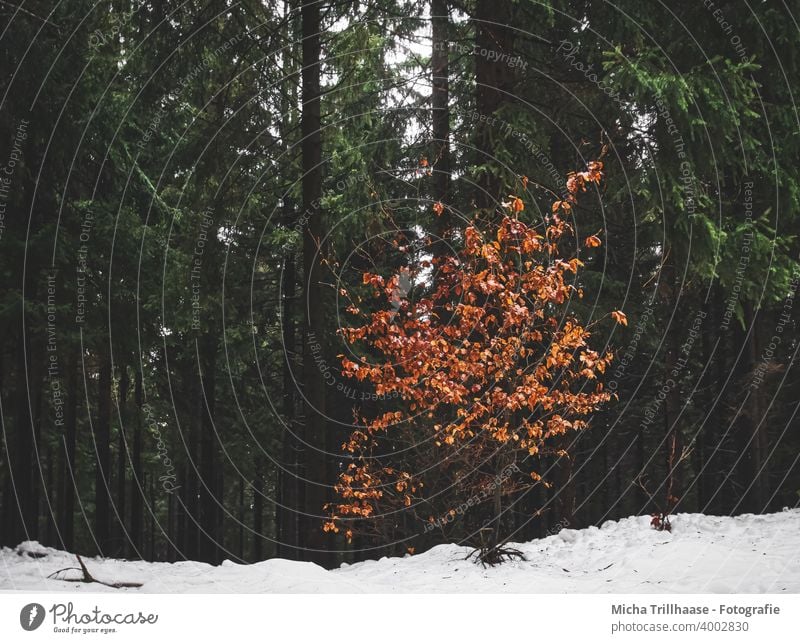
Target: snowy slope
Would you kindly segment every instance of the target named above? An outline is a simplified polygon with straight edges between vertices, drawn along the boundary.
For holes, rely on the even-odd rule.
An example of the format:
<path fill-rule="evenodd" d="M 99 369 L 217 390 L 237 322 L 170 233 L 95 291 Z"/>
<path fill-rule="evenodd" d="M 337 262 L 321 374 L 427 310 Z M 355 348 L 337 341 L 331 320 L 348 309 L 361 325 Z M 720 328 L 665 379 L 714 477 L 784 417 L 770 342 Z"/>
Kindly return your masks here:
<path fill-rule="evenodd" d="M 94 577 L 109 582 L 142 582 L 141 589 L 114 589 L 95 584 L 84 584 L 46 578 L 54 571 L 77 565 L 74 556 L 33 543 L 0 551 L 0 590 L 52 591 L 282 593 L 422 593 L 445 592 L 470 593 L 667 593 L 676 592 L 753 593 L 776 592 L 800 593 L 800 509 L 770 515 L 727 517 L 681 514 L 673 518 L 673 533 L 657 532 L 649 528 L 649 517 L 634 517 L 582 530 L 563 530 L 559 534 L 517 546 L 528 558 L 487 569 L 463 559 L 470 549 L 447 544 L 418 555 L 364 562 L 327 571 L 314 564 L 275 559 L 252 565 L 239 565 L 227 561 L 217 568 L 198 562 L 153 563 L 87 558 L 86 563 Z"/>

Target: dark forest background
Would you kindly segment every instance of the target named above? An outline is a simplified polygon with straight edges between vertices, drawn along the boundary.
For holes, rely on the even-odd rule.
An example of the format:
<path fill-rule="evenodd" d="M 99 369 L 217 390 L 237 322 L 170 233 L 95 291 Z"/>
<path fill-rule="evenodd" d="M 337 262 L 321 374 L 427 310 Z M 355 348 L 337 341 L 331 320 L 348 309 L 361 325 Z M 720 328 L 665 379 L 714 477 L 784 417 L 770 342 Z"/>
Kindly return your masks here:
<path fill-rule="evenodd" d="M 355 407 L 367 415 L 383 408 L 366 385 L 339 374 L 341 307 L 336 284 L 358 284 L 363 270 L 394 271 L 397 258 L 374 241 L 394 227 L 428 231 L 440 224 L 430 208 L 438 200 L 463 213 L 495 207 L 522 175 L 529 177 L 525 216 L 535 221 L 563 189 L 563 176 L 606 151 L 602 198 L 580 206 L 575 225 L 604 241 L 598 249 L 581 248 L 583 298 L 572 310 L 583 319 L 616 308 L 627 313 L 628 327 L 603 322 L 594 335 L 618 354 L 606 380 L 620 399 L 594 415 L 589 429 L 563 445 L 569 455 L 543 457 L 538 467 L 551 486 L 539 485 L 502 517 L 516 541 L 655 510 L 668 483 L 680 511 L 722 514 L 777 511 L 800 501 L 800 380 L 793 369 L 798 351 L 799 215 L 798 25 L 785 3 L 520 0 L 272 2 L 203 0 L 33 2 L 0 4 L 0 387 L 0 544 L 12 546 L 29 539 L 80 553 L 159 560 L 254 561 L 276 556 L 327 564 L 427 549 L 443 538 L 406 515 L 396 542 L 354 541 L 321 530 Z M 446 539 L 467 539 L 485 511 L 481 504 Z M 669 444 L 686 455 L 670 468 Z"/>

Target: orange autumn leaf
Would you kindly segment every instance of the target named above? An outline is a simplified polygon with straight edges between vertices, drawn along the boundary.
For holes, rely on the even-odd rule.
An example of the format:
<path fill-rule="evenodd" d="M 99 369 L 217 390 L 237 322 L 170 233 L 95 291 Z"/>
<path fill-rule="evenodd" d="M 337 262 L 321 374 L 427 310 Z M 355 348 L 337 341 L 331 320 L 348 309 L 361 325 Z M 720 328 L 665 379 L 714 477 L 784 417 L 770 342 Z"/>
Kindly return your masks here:
<path fill-rule="evenodd" d="M 571 210 L 571 205 L 568 201 L 564 200 L 557 200 L 552 204 L 551 208 L 551 212 L 555 214 L 559 209 L 563 210 L 565 213 L 569 213 Z"/>
<path fill-rule="evenodd" d="M 434 212 L 437 216 L 441 216 L 444 210 L 444 205 L 440 202 L 438 201 L 434 203 L 432 207 Z"/>
<path fill-rule="evenodd" d="M 611 314 L 612 318 L 618 323 L 624 326 L 628 324 L 626 315 L 620 311 L 612 311 Z"/>
<path fill-rule="evenodd" d="M 508 195 L 511 200 L 510 205 L 511 210 L 515 213 L 520 212 L 524 210 L 524 202 L 520 198 L 513 195 Z"/>
<path fill-rule="evenodd" d="M 585 239 L 585 246 L 588 248 L 593 248 L 601 246 L 601 240 L 595 235 L 591 235 Z"/>
<path fill-rule="evenodd" d="M 422 157 L 420 160 L 420 166 L 423 167 L 427 167 L 428 165 L 428 161 L 426 157 Z"/>

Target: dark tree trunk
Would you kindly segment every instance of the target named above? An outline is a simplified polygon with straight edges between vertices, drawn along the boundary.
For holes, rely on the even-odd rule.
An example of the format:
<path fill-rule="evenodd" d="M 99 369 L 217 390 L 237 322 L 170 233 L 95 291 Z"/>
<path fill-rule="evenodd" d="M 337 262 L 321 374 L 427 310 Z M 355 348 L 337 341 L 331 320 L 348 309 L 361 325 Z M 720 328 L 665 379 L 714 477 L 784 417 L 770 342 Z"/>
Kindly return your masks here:
<path fill-rule="evenodd" d="M 282 377 L 282 408 L 281 453 L 274 471 L 277 500 L 274 504 L 275 551 L 277 556 L 295 560 L 300 558 L 298 526 L 298 518 L 302 510 L 299 468 L 299 454 L 300 444 L 297 433 L 300 429 L 297 414 L 296 390 L 301 388 L 301 362 L 298 356 L 297 336 L 298 310 L 296 305 L 298 273 L 297 248 L 292 245 L 286 249 L 277 304 L 281 313 L 280 318 L 283 352 Z M 294 155 L 291 142 L 296 136 L 293 131 L 298 98 L 296 54 L 285 58 L 283 73 L 288 80 L 282 103 L 281 137 L 287 146 L 286 153 Z M 254 554 L 257 560 L 264 558 L 263 520 L 263 498 L 266 470 L 266 459 L 260 456 L 257 460 L 256 482 L 258 486 L 254 498 L 254 519 L 259 525 L 254 545 Z M 283 220 L 286 227 L 306 234 L 302 221 L 297 215 L 295 200 L 287 193 L 283 202 Z M 298 42 L 298 21 L 286 23 L 285 36 L 289 42 Z M 295 8 L 289 0 L 284 0 L 284 8 L 287 12 Z"/>
<path fill-rule="evenodd" d="M 514 37 L 511 25 L 513 21 L 514 4 L 510 2 L 497 2 L 493 0 L 476 0 L 473 21 L 475 26 L 476 42 L 475 67 L 476 89 L 476 108 L 480 115 L 492 116 L 505 104 L 510 102 L 514 87 L 514 70 L 508 65 L 499 61 L 503 55 L 513 56 Z M 493 208 L 501 194 L 502 181 L 499 167 L 494 167 L 495 171 L 485 172 L 478 177 L 475 201 L 479 208 Z M 486 122 L 478 122 L 476 130 L 477 165 L 496 164 L 492 129 L 498 128 Z M 497 53 L 492 59 L 487 55 L 481 55 L 480 51 Z"/>
<path fill-rule="evenodd" d="M 726 424 L 721 420 L 722 411 L 726 402 L 726 395 L 728 371 L 728 348 L 727 333 L 720 326 L 723 320 L 725 303 L 722 287 L 717 283 L 714 288 L 714 326 L 717 330 L 718 343 L 714 368 L 715 383 L 710 394 L 719 399 L 716 406 L 707 410 L 710 417 L 710 432 L 705 436 L 706 442 L 706 472 L 704 486 L 707 499 L 704 513 L 725 513 L 722 504 L 722 495 L 719 491 L 724 483 L 722 474 L 724 459 L 721 449 L 723 437 L 720 428 Z"/>
<path fill-rule="evenodd" d="M 46 462 L 46 488 L 44 489 L 48 507 L 45 517 L 45 544 L 48 546 L 53 546 L 58 544 L 55 537 L 57 497 L 57 491 L 55 467 L 55 453 L 48 447 L 45 454 Z"/>
<path fill-rule="evenodd" d="M 128 373 L 127 366 L 123 365 L 120 368 L 120 376 L 118 392 L 118 413 L 119 421 L 117 483 L 117 504 L 116 509 L 119 540 L 117 546 L 117 556 L 124 556 L 127 543 L 126 524 L 126 472 L 128 453 L 126 433 L 127 405 L 127 399 L 130 381 Z"/>
<path fill-rule="evenodd" d="M 143 515 L 143 492 L 144 494 L 142 465 L 143 431 L 143 385 L 141 372 L 138 367 L 135 371 L 134 394 L 136 409 L 136 420 L 134 426 L 132 465 L 132 471 L 133 477 L 131 499 L 131 521 L 130 525 L 131 555 L 142 557 Z"/>
<path fill-rule="evenodd" d="M 47 450 L 42 439 L 42 427 L 43 409 L 46 389 L 51 396 L 52 394 L 50 387 L 51 380 L 42 366 L 47 358 L 43 351 L 38 350 L 38 342 L 34 342 L 30 349 L 33 354 L 33 366 L 31 370 L 31 381 L 35 383 L 35 387 L 33 423 L 33 441 L 34 449 L 33 454 L 35 463 L 31 489 L 32 516 L 37 540 L 42 537 L 41 533 L 40 518 L 47 518 L 47 514 L 52 513 L 52 508 L 45 478 L 46 454 Z"/>
<path fill-rule="evenodd" d="M 245 560 L 245 478 L 240 476 L 239 483 L 238 514 L 238 557 L 243 563 Z"/>
<path fill-rule="evenodd" d="M 156 503 L 155 480 L 155 476 L 150 476 L 148 480 L 149 484 L 149 500 L 150 518 L 149 541 L 149 560 L 157 560 L 156 549 Z"/>
<path fill-rule="evenodd" d="M 11 496 L 10 491 L 11 481 L 9 467 L 10 462 L 12 458 L 6 436 L 6 432 L 2 432 L 2 442 L 0 442 L 0 454 L 3 456 L 0 459 L 0 473 L 0 547 L 11 544 L 8 530 L 12 523 L 12 519 L 10 511 Z M 4 395 L 6 390 L 5 385 L 6 380 L 5 373 L 5 361 L 4 346 L 0 343 L 0 406 L 3 406 Z"/>
<path fill-rule="evenodd" d="M 61 547 L 67 551 L 74 551 L 74 518 L 76 487 L 76 457 L 78 389 L 77 349 L 71 349 L 70 355 L 67 362 L 67 386 L 63 441 L 61 446 L 62 458 L 59 493 L 58 514 L 59 532 L 62 540 Z"/>
<path fill-rule="evenodd" d="M 220 562 L 220 541 L 218 503 L 222 501 L 218 484 L 219 480 L 215 418 L 215 405 L 216 341 L 212 336 L 206 335 L 200 341 L 202 397 L 203 402 L 200 444 L 200 460 L 199 537 L 200 541 L 199 554 L 200 560 L 214 564 Z"/>
<path fill-rule="evenodd" d="M 662 390 L 666 389 L 663 405 L 663 413 L 665 436 L 665 471 L 663 508 L 667 513 L 671 512 L 682 497 L 683 489 L 681 475 L 681 460 L 683 448 L 683 440 L 678 419 L 681 410 L 679 357 L 680 345 L 680 317 L 676 312 L 667 330 L 665 363 L 664 367 L 664 377 L 662 381 Z M 669 246 L 665 255 L 667 255 L 661 277 L 666 299 L 665 313 L 669 315 L 674 307 L 678 307 L 679 291 L 677 286 L 676 251 L 675 246 Z"/>
<path fill-rule="evenodd" d="M 705 416 L 701 419 L 702 427 L 699 434 L 695 436 L 696 506 L 697 510 L 700 514 L 706 511 L 707 495 L 706 491 L 707 477 L 706 471 L 709 460 L 709 447 L 713 442 L 715 427 L 712 420 L 712 411 L 714 400 L 713 373 L 711 368 L 712 328 L 714 317 L 713 301 L 703 305 L 707 315 L 703 320 L 701 328 L 701 339 L 702 361 L 703 365 L 706 369 L 705 375 L 698 384 L 704 402 Z"/>
<path fill-rule="evenodd" d="M 177 524 L 176 547 L 180 556 L 189 560 L 197 560 L 197 555 L 196 544 L 192 549 L 190 546 L 190 541 L 196 542 L 196 532 L 190 535 L 190 531 L 195 525 L 196 516 L 190 513 L 189 507 L 190 503 L 190 481 L 196 477 L 191 471 L 188 464 L 179 468 L 178 474 L 181 484 L 178 491 L 179 507 L 177 513 Z"/>
<path fill-rule="evenodd" d="M 732 346 L 734 350 L 732 364 L 733 374 L 728 395 L 728 407 L 730 411 L 730 442 L 733 452 L 726 460 L 722 492 L 718 494 L 720 498 L 723 513 L 736 514 L 745 510 L 745 493 L 750 481 L 751 468 L 748 460 L 749 452 L 749 439 L 751 435 L 747 404 L 743 403 L 747 394 L 752 372 L 749 360 L 747 330 L 742 328 L 738 320 L 734 319 L 732 323 L 733 329 Z"/>
<path fill-rule="evenodd" d="M 15 525 L 14 515 L 17 510 L 14 504 L 12 493 L 12 472 L 10 468 L 6 468 L 2 487 L 2 511 L 0 515 L 0 546 L 14 546 L 14 540 L 13 529 Z M 8 444 L 4 438 L 3 445 L 4 454 L 8 454 Z"/>
<path fill-rule="evenodd" d="M 174 544 L 175 543 L 176 505 L 176 500 L 174 491 L 173 492 L 168 493 L 168 500 L 167 535 L 168 550 L 167 555 L 169 561 L 173 562 L 177 560 L 178 552 Z"/>
<path fill-rule="evenodd" d="M 295 301 L 295 289 L 296 277 L 294 252 L 290 251 L 285 260 L 282 278 L 282 313 L 281 317 L 283 349 L 284 353 L 282 391 L 282 406 L 284 426 L 282 433 L 282 466 L 277 469 L 279 493 L 278 522 L 278 548 L 280 557 L 291 559 L 298 559 L 298 513 L 300 509 L 298 491 L 299 478 L 297 470 L 299 444 L 295 432 L 298 428 L 295 417 L 296 360 Z M 287 227 L 293 224 L 294 214 L 292 204 L 288 199 L 285 206 L 285 218 Z"/>
<path fill-rule="evenodd" d="M 305 288 L 305 334 L 303 341 L 305 416 L 305 514 L 301 520 L 306 559 L 327 567 L 330 559 L 327 551 L 328 541 L 322 529 L 323 509 L 328 500 L 330 480 L 326 447 L 325 382 L 315 358 L 324 352 L 325 343 L 323 317 L 322 281 L 319 247 L 323 237 L 323 227 L 320 200 L 322 194 L 320 85 L 321 23 L 319 0 L 303 2 L 301 12 L 302 46 L 302 183 L 304 216 L 309 220 L 303 234 L 303 247 Z"/>
<path fill-rule="evenodd" d="M 492 505 L 493 517 L 493 528 L 491 534 L 491 540 L 489 544 L 490 547 L 497 547 L 501 544 L 503 536 L 502 529 L 503 507 L 502 499 L 503 495 L 502 480 L 494 486 Z M 498 472 L 500 470 L 498 465 Z"/>
<path fill-rule="evenodd" d="M 184 555 L 190 560 L 197 560 L 199 556 L 199 498 L 202 481 L 199 480 L 201 468 L 198 462 L 199 445 L 202 439 L 203 405 L 202 384 L 199 372 L 187 376 L 186 382 L 191 382 L 192 398 L 187 445 L 187 462 L 182 470 L 182 480 L 181 493 L 183 510 L 182 517 L 184 524 L 181 540 L 181 548 Z"/>
<path fill-rule="evenodd" d="M 94 444 L 96 451 L 95 474 L 95 507 L 94 534 L 99 554 L 103 556 L 111 555 L 110 510 L 110 482 L 111 463 L 110 440 L 112 376 L 110 358 L 103 353 L 99 369 L 97 413 L 95 424 Z"/>
<path fill-rule="evenodd" d="M 635 475 L 644 475 L 646 464 L 645 434 L 645 430 L 640 422 L 636 434 L 636 455 L 637 463 Z M 645 490 L 637 485 L 637 513 L 647 509 L 649 504 L 649 499 Z M 605 475 L 605 472 L 601 472 L 601 475 Z"/>
<path fill-rule="evenodd" d="M 449 12 L 447 0 L 431 0 L 432 44 L 431 66 L 432 70 L 432 154 L 431 165 L 433 173 L 433 200 L 447 204 L 449 200 L 450 164 L 449 137 L 450 133 L 449 92 Z M 450 214 L 446 208 L 437 220 L 437 233 L 440 238 L 446 237 L 450 224 Z"/>
<path fill-rule="evenodd" d="M 10 464 L 10 476 L 13 483 L 16 508 L 11 512 L 15 516 L 12 543 L 18 543 L 25 540 L 37 538 L 37 508 L 33 502 L 33 477 L 34 465 L 32 458 L 36 448 L 30 396 L 30 354 L 27 338 L 27 331 L 23 323 L 22 329 L 23 339 L 17 343 L 17 382 L 15 398 L 16 408 L 16 424 L 15 428 L 16 442 L 15 456 Z"/>
<path fill-rule="evenodd" d="M 567 453 L 557 458 L 554 464 L 554 470 L 557 488 L 554 505 L 556 523 L 565 526 L 575 526 L 575 480 L 572 474 L 574 462 L 571 456 Z M 570 443 L 569 439 L 562 437 L 559 448 L 566 450 Z"/>
<path fill-rule="evenodd" d="M 264 492 L 263 477 L 263 461 L 261 457 L 257 458 L 255 478 L 253 484 L 253 511 L 252 522 L 254 534 L 252 552 L 253 562 L 258 562 L 264 559 L 263 544 L 264 540 L 263 535 L 263 496 Z"/>
<path fill-rule="evenodd" d="M 750 383 L 745 414 L 746 420 L 743 425 L 745 440 L 749 444 L 745 458 L 748 464 L 743 482 L 745 489 L 749 489 L 746 495 L 744 506 L 745 510 L 752 513 L 763 513 L 766 509 L 768 494 L 767 488 L 766 457 L 768 449 L 765 418 L 763 417 L 762 388 L 764 384 L 764 371 L 767 364 L 761 362 L 761 351 L 758 333 L 759 314 L 750 303 L 744 303 L 745 324 L 748 329 L 746 349 L 746 357 L 750 374 Z"/>

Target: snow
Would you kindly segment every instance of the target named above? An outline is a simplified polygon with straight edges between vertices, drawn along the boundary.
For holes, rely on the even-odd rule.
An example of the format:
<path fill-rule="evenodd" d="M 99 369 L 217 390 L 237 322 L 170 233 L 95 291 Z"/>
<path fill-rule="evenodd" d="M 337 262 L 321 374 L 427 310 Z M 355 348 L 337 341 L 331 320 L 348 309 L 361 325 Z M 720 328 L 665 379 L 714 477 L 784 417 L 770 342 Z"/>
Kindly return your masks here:
<path fill-rule="evenodd" d="M 565 529 L 549 537 L 514 546 L 524 553 L 528 560 L 508 562 L 490 569 L 464 559 L 471 549 L 453 544 L 441 545 L 421 554 L 362 562 L 328 571 L 312 563 L 274 559 L 245 566 L 227 561 L 216 567 L 197 562 L 158 563 L 84 558 L 90 573 L 100 581 L 143 583 L 139 589 L 124 589 L 46 578 L 59 569 L 78 566 L 75 556 L 31 542 L 0 550 L 0 590 L 177 593 L 497 593 L 800 593 L 800 508 L 773 514 L 724 517 L 682 513 L 672 518 L 672 533 L 651 530 L 648 516 L 632 517 L 581 530 Z M 70 571 L 66 578 L 77 578 L 81 572 Z"/>

